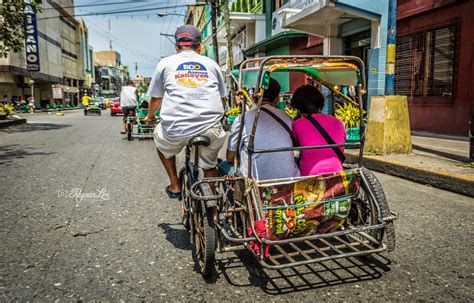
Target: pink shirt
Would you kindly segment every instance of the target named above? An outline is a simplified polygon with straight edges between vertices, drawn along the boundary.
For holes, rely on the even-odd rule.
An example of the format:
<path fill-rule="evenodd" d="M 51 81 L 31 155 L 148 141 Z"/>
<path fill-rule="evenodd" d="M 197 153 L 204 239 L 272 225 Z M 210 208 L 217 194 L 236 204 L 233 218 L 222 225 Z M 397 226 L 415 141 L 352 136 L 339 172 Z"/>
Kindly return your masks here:
<path fill-rule="evenodd" d="M 322 149 L 306 150 L 301 151 L 300 172 L 302 176 L 315 175 L 342 171 L 343 169 L 341 162 L 332 148 L 326 148 Z M 300 118 L 293 123 L 292 130 L 299 146 L 304 146 L 323 145 L 328 144 L 324 138 L 307 118 Z M 313 114 L 312 116 L 316 119 L 331 137 L 337 145 L 345 142 L 346 136 L 344 125 L 341 121 L 331 115 L 319 114 Z M 344 152 L 344 147 L 340 149 Z"/>

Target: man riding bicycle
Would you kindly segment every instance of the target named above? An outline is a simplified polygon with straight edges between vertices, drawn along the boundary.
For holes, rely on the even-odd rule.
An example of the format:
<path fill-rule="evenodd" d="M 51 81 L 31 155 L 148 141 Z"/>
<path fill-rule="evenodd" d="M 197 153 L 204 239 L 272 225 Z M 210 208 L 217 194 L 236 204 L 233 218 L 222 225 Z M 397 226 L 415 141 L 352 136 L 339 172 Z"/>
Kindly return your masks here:
<path fill-rule="evenodd" d="M 133 81 L 129 80 L 126 86 L 121 87 L 120 101 L 120 105 L 123 111 L 123 120 L 121 134 L 125 134 L 127 129 L 127 121 L 129 116 L 134 116 L 137 105 L 137 100 L 136 89 L 134 85 Z"/>
<path fill-rule="evenodd" d="M 220 121 L 224 113 L 223 103 L 226 95 L 225 81 L 221 71 L 219 65 L 207 57 L 200 55 L 201 46 L 201 33 L 194 25 L 184 25 L 177 29 L 175 35 L 177 54 L 161 59 L 155 70 L 147 93 L 151 96 L 149 112 L 146 121 L 156 120 L 154 114 L 159 108 L 161 121 L 155 129 L 154 136 L 155 142 L 160 159 L 168 175 L 170 183 L 165 189 L 169 198 L 174 199 L 181 197 L 181 189 L 176 166 L 176 155 L 180 153 L 189 140 L 198 135 L 205 136 L 210 139 L 210 145 L 200 147 L 199 166 L 203 169 L 205 177 L 214 177 L 219 176 L 216 169 L 218 153 L 225 141 L 225 132 Z"/>

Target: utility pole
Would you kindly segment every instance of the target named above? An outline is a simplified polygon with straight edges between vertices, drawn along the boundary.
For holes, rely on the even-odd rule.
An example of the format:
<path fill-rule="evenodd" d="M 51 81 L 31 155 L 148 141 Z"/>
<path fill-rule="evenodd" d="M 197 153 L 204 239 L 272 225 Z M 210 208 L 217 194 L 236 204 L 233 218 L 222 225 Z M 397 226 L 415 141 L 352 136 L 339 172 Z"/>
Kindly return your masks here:
<path fill-rule="evenodd" d="M 233 63 L 233 53 L 231 37 L 230 15 L 229 10 L 229 0 L 223 0 L 223 15 L 226 33 L 227 47 L 227 67 L 229 72 L 231 72 L 233 68 L 234 64 Z"/>
<path fill-rule="evenodd" d="M 112 52 L 113 49 L 111 35 L 111 21 L 109 18 L 108 22 L 108 26 L 109 38 L 109 47 Z"/>
<path fill-rule="evenodd" d="M 469 136 L 469 162 L 474 162 L 474 94 L 471 94 L 470 115 L 470 120 L 469 125 L 470 123 Z M 471 92 L 474 92 L 474 79 L 472 79 L 471 82 Z M 471 64 L 471 75 L 474 75 L 474 64 Z M 474 41 L 471 45 L 471 50 L 474 51 Z"/>
<path fill-rule="evenodd" d="M 389 0 L 388 17 L 387 49 L 386 70 L 385 95 L 392 96 L 395 94 L 394 87 L 395 89 L 395 67 L 396 45 L 396 34 L 397 12 L 397 0 Z"/>
<path fill-rule="evenodd" d="M 220 65 L 219 62 L 218 41 L 217 38 L 217 6 L 216 1 L 218 0 L 207 0 L 210 2 L 211 6 L 211 18 L 212 36 L 212 40 L 214 56 L 214 59 L 217 64 Z"/>

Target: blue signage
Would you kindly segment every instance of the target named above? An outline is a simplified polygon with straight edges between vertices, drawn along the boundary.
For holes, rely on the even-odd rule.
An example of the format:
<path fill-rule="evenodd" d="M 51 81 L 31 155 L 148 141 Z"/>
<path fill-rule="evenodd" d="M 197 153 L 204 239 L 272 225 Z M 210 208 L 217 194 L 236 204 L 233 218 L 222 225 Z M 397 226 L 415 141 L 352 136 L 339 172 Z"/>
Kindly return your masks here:
<path fill-rule="evenodd" d="M 40 67 L 39 48 L 37 27 L 36 14 L 35 7 L 31 4 L 31 0 L 26 0 L 24 6 L 24 13 L 26 18 L 25 29 L 25 45 L 26 59 L 27 71 L 40 71 Z"/>

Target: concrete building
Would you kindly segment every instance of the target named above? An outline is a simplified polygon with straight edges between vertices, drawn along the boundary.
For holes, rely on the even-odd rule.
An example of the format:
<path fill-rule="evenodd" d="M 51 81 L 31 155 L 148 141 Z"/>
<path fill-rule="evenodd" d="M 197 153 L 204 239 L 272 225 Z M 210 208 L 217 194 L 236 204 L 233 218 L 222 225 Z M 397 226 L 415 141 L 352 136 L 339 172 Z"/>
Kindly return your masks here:
<path fill-rule="evenodd" d="M 396 94 L 408 95 L 411 129 L 451 135 L 465 136 L 469 135 L 469 122 L 474 123 L 474 19 L 474 2 L 466 0 L 440 0 L 436 1 L 428 0 L 411 1 L 407 0 L 398 0 L 396 82 L 395 90 Z"/>
<path fill-rule="evenodd" d="M 89 43 L 89 34 L 88 29 L 83 19 L 81 17 L 80 24 L 80 37 L 81 41 L 80 46 L 80 52 L 82 63 L 84 77 L 84 81 L 80 82 L 81 92 L 81 96 L 87 93 L 90 97 L 93 92 L 93 85 L 95 82 L 94 68 L 93 57 L 93 47 Z"/>
<path fill-rule="evenodd" d="M 79 23 L 73 16 L 72 8 L 65 9 L 62 7 L 72 7 L 75 2 L 71 1 L 46 1 L 42 3 L 43 12 L 35 14 L 37 26 L 33 32 L 38 38 L 37 53 L 39 59 L 36 70 L 29 70 L 25 57 L 25 51 L 18 53 L 10 53 L 8 57 L 0 59 L 0 96 L 7 95 L 8 99 L 17 98 L 28 98 L 31 94 L 33 85 L 33 91 L 37 107 L 43 107 L 54 102 L 52 92 L 52 85 L 62 90 L 62 98 L 55 101 L 63 104 L 66 100 L 73 104 L 78 104 L 80 81 L 84 81 L 82 62 L 80 56 L 80 44 Z"/>
<path fill-rule="evenodd" d="M 473 99 L 473 85 L 465 85 L 474 79 L 472 64 L 474 49 L 474 22 L 470 16 L 474 10 L 474 2 L 466 0 L 423 0 L 417 1 L 397 0 L 397 46 L 395 73 L 395 94 L 408 96 L 411 129 L 451 135 L 467 136 L 469 132 L 470 106 Z M 388 0 L 381 1 L 361 0 L 336 0 L 276 1 L 267 2 L 286 2 L 277 12 L 282 18 L 282 27 L 322 37 L 322 53 L 326 55 L 352 55 L 360 57 L 365 62 L 368 81 L 368 97 L 385 94 L 385 84 L 387 48 Z"/>
<path fill-rule="evenodd" d="M 96 65 L 101 66 L 116 67 L 120 67 L 121 65 L 121 54 L 115 51 L 111 50 L 109 51 L 98 51 L 93 53 L 94 63 Z"/>
<path fill-rule="evenodd" d="M 128 81 L 129 77 L 128 67 L 121 65 L 121 54 L 115 51 L 112 50 L 108 51 L 98 51 L 93 53 L 93 59 L 96 72 L 95 75 L 96 84 L 98 85 L 98 93 L 102 96 L 108 98 L 114 97 L 119 95 L 122 86 Z"/>

